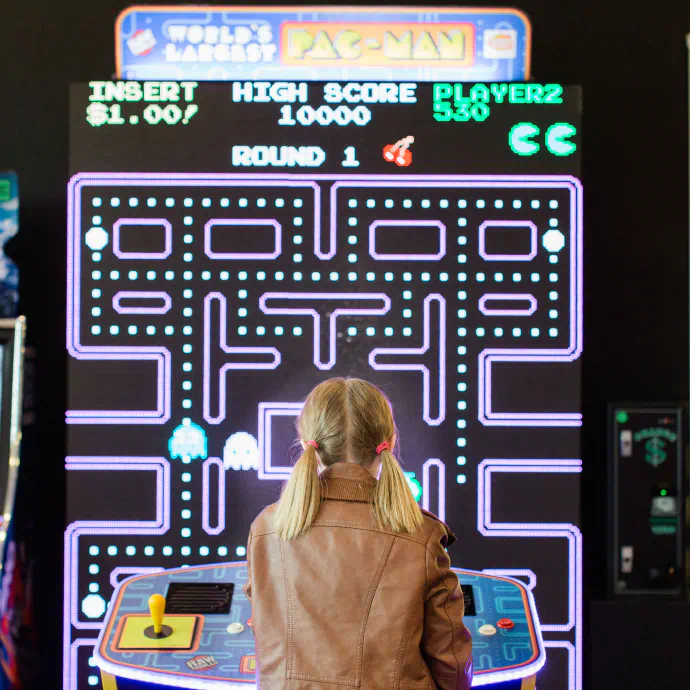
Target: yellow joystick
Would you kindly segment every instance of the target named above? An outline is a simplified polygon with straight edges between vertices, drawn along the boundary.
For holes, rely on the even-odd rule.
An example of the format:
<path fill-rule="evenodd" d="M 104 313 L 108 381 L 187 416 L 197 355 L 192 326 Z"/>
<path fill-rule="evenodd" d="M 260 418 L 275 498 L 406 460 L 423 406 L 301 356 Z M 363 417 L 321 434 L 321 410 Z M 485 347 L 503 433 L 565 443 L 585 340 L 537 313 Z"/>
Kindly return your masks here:
<path fill-rule="evenodd" d="M 154 594 L 147 600 L 153 623 L 154 632 L 158 635 L 162 634 L 163 624 L 163 619 L 165 610 L 166 602 L 165 598 L 159 594 Z"/>
<path fill-rule="evenodd" d="M 165 598 L 159 594 L 153 594 L 148 601 L 149 608 L 153 625 L 148 627 L 144 632 L 147 637 L 157 639 L 168 637 L 174 632 L 171 627 L 163 624 L 166 602 Z"/>

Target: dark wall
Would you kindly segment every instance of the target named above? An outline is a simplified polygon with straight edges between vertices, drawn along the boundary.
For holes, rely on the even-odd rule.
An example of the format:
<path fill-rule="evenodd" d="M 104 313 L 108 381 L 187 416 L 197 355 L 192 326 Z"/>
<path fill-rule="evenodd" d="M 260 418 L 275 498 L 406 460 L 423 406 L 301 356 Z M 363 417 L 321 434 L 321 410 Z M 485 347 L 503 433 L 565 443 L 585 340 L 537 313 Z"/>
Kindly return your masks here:
<path fill-rule="evenodd" d="M 535 79 L 583 85 L 585 97 L 585 344 L 583 388 L 586 423 L 583 436 L 584 477 L 583 510 L 587 553 L 586 582 L 590 596 L 603 596 L 605 449 L 605 403 L 612 400 L 686 400 L 688 396 L 688 272 L 687 83 L 685 33 L 690 31 L 690 7 L 686 1 L 672 0 L 642 8 L 621 0 L 569 2 L 525 0 L 518 5 L 531 16 L 534 32 L 533 66 Z M 19 171 L 21 188 L 21 230 L 11 249 L 21 269 L 22 310 L 28 317 L 30 342 L 37 347 L 36 413 L 37 433 L 35 451 L 23 466 L 25 511 L 35 517 L 28 533 L 37 563 L 36 616 L 41 642 L 42 677 L 37 687 L 46 689 L 59 687 L 61 572 L 63 493 L 65 363 L 64 342 L 65 186 L 67 175 L 67 98 L 69 82 L 111 77 L 114 67 L 113 27 L 116 14 L 129 3 L 114 0 L 51 2 L 45 0 L 8 0 L 0 13 L 0 71 L 3 86 L 0 101 L 0 167 Z"/>

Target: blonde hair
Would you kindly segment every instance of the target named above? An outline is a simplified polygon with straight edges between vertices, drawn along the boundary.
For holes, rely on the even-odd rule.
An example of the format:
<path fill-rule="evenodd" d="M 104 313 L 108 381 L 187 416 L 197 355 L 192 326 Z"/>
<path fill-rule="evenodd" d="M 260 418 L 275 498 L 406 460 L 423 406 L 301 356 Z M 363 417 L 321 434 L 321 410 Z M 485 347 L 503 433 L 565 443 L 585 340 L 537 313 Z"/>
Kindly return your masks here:
<path fill-rule="evenodd" d="M 390 403 L 381 390 L 367 381 L 353 378 L 333 378 L 321 383 L 314 388 L 305 401 L 297 426 L 302 444 L 312 440 L 318 444 L 318 450 L 308 443 L 294 466 L 290 479 L 285 485 L 275 513 L 275 528 L 281 540 L 289 540 L 304 535 L 316 519 L 321 503 L 321 484 L 318 472 L 319 459 L 324 467 L 349 460 L 367 468 L 377 458 L 377 446 L 385 442 L 391 443 L 397 434 Z M 422 513 L 413 496 L 398 460 L 390 448 L 381 451 L 381 472 L 373 494 L 372 512 L 380 527 L 399 533 L 413 533 L 423 524 Z"/>

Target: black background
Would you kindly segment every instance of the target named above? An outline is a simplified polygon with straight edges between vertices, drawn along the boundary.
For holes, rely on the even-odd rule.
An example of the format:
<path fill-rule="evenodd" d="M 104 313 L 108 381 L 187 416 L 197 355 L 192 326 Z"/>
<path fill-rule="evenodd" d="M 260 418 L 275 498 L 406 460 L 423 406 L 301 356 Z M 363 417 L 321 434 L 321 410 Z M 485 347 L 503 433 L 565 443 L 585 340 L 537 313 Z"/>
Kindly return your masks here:
<path fill-rule="evenodd" d="M 260 173 L 385 175 L 446 174 L 571 174 L 580 168 L 580 133 L 569 139 L 578 147 L 570 156 L 554 156 L 545 145 L 546 131 L 555 122 L 579 123 L 581 115 L 581 92 L 576 88 L 565 86 L 560 104 L 511 104 L 506 97 L 503 103 L 489 103 L 490 115 L 484 122 L 439 122 L 433 116 L 433 83 L 418 83 L 415 92 L 418 103 L 362 104 L 372 112 L 368 125 L 280 125 L 282 103 L 233 102 L 231 84 L 202 85 L 195 89 L 194 103 L 200 108 L 187 125 L 148 124 L 141 115 L 148 104 L 142 101 L 120 103 L 125 124 L 94 127 L 85 121 L 92 91 L 86 84 L 73 86 L 73 113 L 70 130 L 72 144 L 70 173 L 91 171 L 204 172 Z M 235 146 L 320 146 L 327 153 L 325 163 L 318 167 L 232 166 L 231 148 Z M 512 126 L 523 122 L 535 123 L 541 132 L 532 139 L 541 149 L 531 156 L 519 156 L 510 149 L 508 141 Z M 382 154 L 383 146 L 409 135 L 416 136 L 411 148 L 413 164 L 405 168 L 385 161 Z M 338 105 L 324 100 L 324 82 L 310 82 L 308 105 L 316 109 L 323 104 L 337 109 Z M 344 148 L 354 146 L 360 166 L 356 168 L 343 167 Z M 303 103 L 291 104 L 293 118 Z M 131 114 L 139 117 L 138 124 L 129 124 Z M 341 103 L 351 110 L 360 104 Z M 181 100 L 176 105 L 184 109 L 187 104 Z M 463 92 L 469 93 L 470 83 Z"/>
<path fill-rule="evenodd" d="M 606 402 L 612 400 L 685 400 L 688 392 L 687 209 L 687 93 L 685 33 L 690 29 L 690 9 L 684 0 L 671 0 L 658 7 L 636 7 L 622 0 L 557 3 L 547 0 L 525 0 L 519 4 L 531 17 L 533 29 L 533 74 L 538 81 L 580 84 L 584 87 L 587 142 L 583 163 L 585 194 L 585 353 L 583 357 L 584 443 L 584 505 L 586 564 L 605 562 L 605 504 Z M 73 82 L 111 74 L 114 68 L 113 26 L 117 13 L 127 5 L 119 0 L 57 2 L 26 0 L 2 8 L 3 39 L 0 43 L 3 89 L 0 117 L 1 165 L 19 170 L 21 189 L 21 230 L 10 251 L 22 270 L 21 311 L 29 318 L 28 339 L 37 347 L 35 409 L 39 432 L 23 470 L 23 513 L 27 522 L 31 517 L 30 547 L 37 562 L 35 592 L 37 630 L 40 642 L 41 676 L 37 688 L 57 688 L 60 682 L 61 559 L 65 482 L 63 466 L 66 353 L 64 349 L 65 279 L 65 181 L 67 177 L 68 85 Z M 599 668 L 608 669 L 611 683 L 627 687 L 680 687 L 687 681 L 688 661 L 681 643 L 671 649 L 666 635 L 662 647 L 634 647 L 649 637 L 634 631 L 670 626 L 678 634 L 687 613 L 670 618 L 655 605 L 626 610 L 612 617 L 600 611 L 595 621 L 601 625 Z M 665 674 L 661 677 L 648 660 L 617 667 L 611 660 L 616 645 L 625 650 L 628 660 L 664 652 Z M 590 597 L 602 597 L 605 590 L 604 568 L 584 568 Z M 619 634 L 610 635 L 612 619 Z M 595 690 L 611 687 L 594 683 Z"/>

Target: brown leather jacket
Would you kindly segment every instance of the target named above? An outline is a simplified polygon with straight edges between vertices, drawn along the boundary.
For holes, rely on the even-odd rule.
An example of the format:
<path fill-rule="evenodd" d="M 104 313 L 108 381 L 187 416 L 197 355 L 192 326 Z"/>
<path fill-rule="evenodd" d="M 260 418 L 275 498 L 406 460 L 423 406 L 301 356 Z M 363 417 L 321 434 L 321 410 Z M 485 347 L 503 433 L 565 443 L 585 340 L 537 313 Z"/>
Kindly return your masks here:
<path fill-rule="evenodd" d="M 444 547 L 455 541 L 447 526 L 426 512 L 423 526 L 413 535 L 396 534 L 378 528 L 372 518 L 369 504 L 376 481 L 364 467 L 340 462 L 321 473 L 324 501 L 314 525 L 304 537 L 286 542 L 279 540 L 273 528 L 274 505 L 265 509 L 253 523 L 248 541 L 248 579 L 244 590 L 252 605 L 260 690 L 333 690 L 338 687 L 371 690 L 469 690 L 472 678 L 471 637 L 463 622 L 464 598 Z"/>

